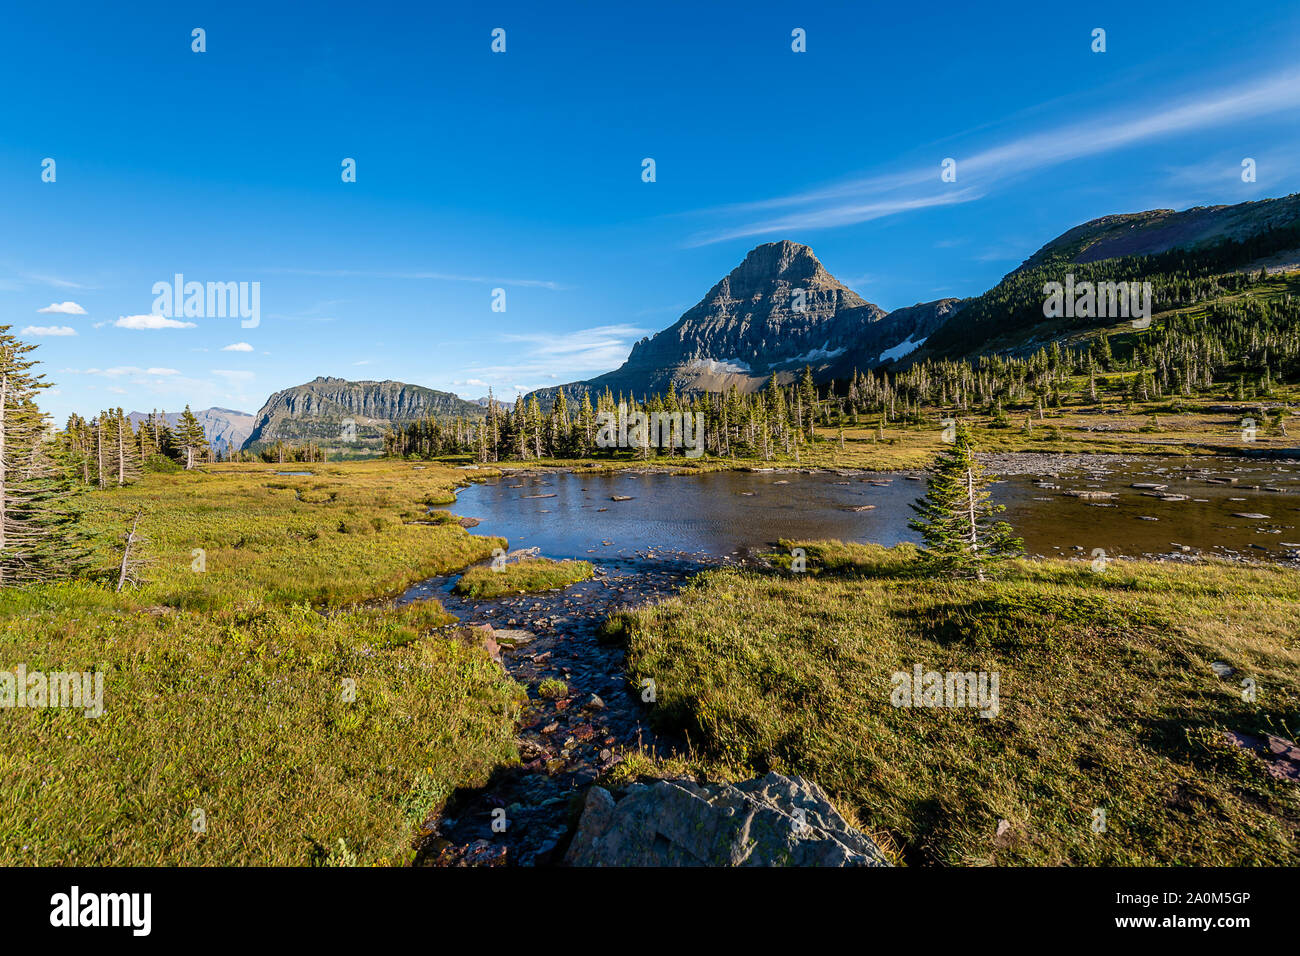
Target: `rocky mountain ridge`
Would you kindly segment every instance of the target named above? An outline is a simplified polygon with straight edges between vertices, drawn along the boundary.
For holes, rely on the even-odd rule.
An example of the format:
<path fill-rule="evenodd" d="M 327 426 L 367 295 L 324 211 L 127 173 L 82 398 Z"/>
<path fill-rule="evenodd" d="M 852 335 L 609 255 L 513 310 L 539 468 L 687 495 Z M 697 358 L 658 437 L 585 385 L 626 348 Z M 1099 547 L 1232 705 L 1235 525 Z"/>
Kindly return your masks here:
<path fill-rule="evenodd" d="M 310 382 L 273 393 L 257 413 L 243 449 L 253 450 L 278 441 L 297 443 L 312 441 L 323 444 L 354 446 L 357 451 L 370 451 L 381 446 L 383 431 L 392 423 L 416 420 L 425 416 L 480 418 L 486 413 L 486 408 L 450 393 L 396 381 L 351 381 L 335 377 L 319 376 Z"/>

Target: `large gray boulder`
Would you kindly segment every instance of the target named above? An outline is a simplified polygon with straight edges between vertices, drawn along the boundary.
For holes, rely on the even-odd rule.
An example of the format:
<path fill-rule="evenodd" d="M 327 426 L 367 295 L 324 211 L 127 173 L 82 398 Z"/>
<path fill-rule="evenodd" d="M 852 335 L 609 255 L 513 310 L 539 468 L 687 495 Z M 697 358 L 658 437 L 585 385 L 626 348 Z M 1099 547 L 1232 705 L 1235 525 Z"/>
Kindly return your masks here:
<path fill-rule="evenodd" d="M 872 840 L 849 826 L 831 805 L 825 793 L 813 781 L 771 773 L 741 783 L 698 785 L 688 780 L 663 780 L 650 785 L 634 784 L 617 801 L 609 791 L 593 785 L 588 792 L 577 830 L 564 860 L 569 866 L 886 866 L 891 865 Z"/>

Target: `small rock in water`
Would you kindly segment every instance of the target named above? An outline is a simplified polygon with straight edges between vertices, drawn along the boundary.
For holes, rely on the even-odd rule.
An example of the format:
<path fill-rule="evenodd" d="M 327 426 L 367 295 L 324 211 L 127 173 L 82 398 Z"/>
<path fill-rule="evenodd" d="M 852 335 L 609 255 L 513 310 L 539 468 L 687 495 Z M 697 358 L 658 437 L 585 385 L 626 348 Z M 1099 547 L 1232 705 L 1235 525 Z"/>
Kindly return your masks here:
<path fill-rule="evenodd" d="M 535 638 L 534 634 L 526 630 L 512 629 L 494 629 L 493 635 L 497 643 L 504 647 L 518 647 L 531 641 Z"/>

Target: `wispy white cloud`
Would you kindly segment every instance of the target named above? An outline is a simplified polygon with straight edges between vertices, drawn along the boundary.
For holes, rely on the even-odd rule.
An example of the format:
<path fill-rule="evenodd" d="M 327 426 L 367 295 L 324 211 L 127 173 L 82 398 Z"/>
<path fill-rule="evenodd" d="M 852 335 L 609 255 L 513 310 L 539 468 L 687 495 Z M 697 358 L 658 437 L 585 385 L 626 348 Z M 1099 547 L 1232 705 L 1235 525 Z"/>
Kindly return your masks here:
<path fill-rule="evenodd" d="M 494 365 L 473 365 L 464 370 L 474 376 L 451 383 L 484 391 L 490 384 L 500 397 L 528 391 L 614 369 L 623 364 L 636 340 L 647 334 L 649 330 L 628 324 L 616 324 L 554 334 L 505 334 L 500 337 L 506 342 L 527 346 L 523 354 L 506 364 Z M 540 383 L 532 385 L 519 385 L 520 380 Z"/>
<path fill-rule="evenodd" d="M 1183 133 L 1297 109 L 1300 105 L 1300 71 L 1294 68 L 1227 89 L 1209 91 L 1165 105 L 1130 110 L 1118 115 L 1112 111 L 1028 135 L 964 156 L 953 147 L 945 148 L 956 160 L 957 180 L 961 185 L 941 183 L 939 161 L 918 169 L 854 179 L 838 184 L 758 201 L 699 211 L 715 218 L 745 214 L 749 221 L 696 234 L 685 245 L 696 246 L 742 237 L 848 225 L 905 212 L 980 199 L 1001 184 L 1025 173 Z M 786 208 L 793 210 L 783 215 L 756 219 L 750 214 Z"/>
<path fill-rule="evenodd" d="M 908 211 L 964 203 L 983 197 L 985 190 L 966 187 L 934 195 L 914 198 L 887 199 L 850 205 L 832 205 L 758 221 L 698 235 L 687 242 L 687 246 L 700 246 L 732 239 L 764 234 L 797 232 L 801 230 L 827 228 L 860 223 Z"/>
<path fill-rule="evenodd" d="M 868 286 L 878 281 L 879 277 L 868 274 L 841 277 L 840 281 L 845 285 L 851 289 L 857 290 Z"/>
<path fill-rule="evenodd" d="M 111 377 L 118 377 L 132 375 L 168 376 L 176 376 L 181 374 L 175 369 L 160 367 L 141 368 L 134 366 L 114 366 L 116 367 L 102 368 L 94 367 L 85 369 L 65 368 L 60 371 L 65 374 L 92 375 Z"/>
<path fill-rule="evenodd" d="M 238 342 L 223 347 L 220 351 L 233 352 L 251 352 L 255 350 L 251 344 L 244 342 Z"/>
<path fill-rule="evenodd" d="M 114 323 L 115 327 L 137 330 L 152 330 L 176 328 L 196 328 L 196 323 L 181 321 L 153 313 L 128 316 L 122 316 Z"/>
<path fill-rule="evenodd" d="M 26 326 L 21 330 L 20 335 L 44 336 L 75 336 L 78 334 L 74 328 L 66 326 Z"/>
<path fill-rule="evenodd" d="M 52 313 L 74 315 L 87 315 L 86 310 L 76 302 L 70 301 L 66 301 L 62 303 L 55 303 L 37 310 L 38 313 Z"/>
<path fill-rule="evenodd" d="M 94 287 L 48 274 L 27 274 L 23 277 L 30 281 L 45 284 L 56 288 L 60 288 L 80 290 L 86 290 Z"/>
<path fill-rule="evenodd" d="M 611 361 L 620 364 L 630 350 L 632 342 L 646 334 L 648 330 L 625 324 L 616 324 L 556 334 L 505 334 L 501 337 L 508 342 L 526 343 L 532 346 L 531 356 L 535 358 L 560 359 L 569 369 L 609 369 Z"/>
<path fill-rule="evenodd" d="M 315 303 L 306 309 L 291 313 L 277 313 L 268 315 L 268 318 L 277 320 L 294 321 L 330 322 L 336 320 L 331 313 L 337 305 L 341 304 L 342 300 L 323 300 Z"/>
<path fill-rule="evenodd" d="M 498 276 L 457 274 L 434 271 L 377 271 L 338 269 L 332 270 L 282 268 L 267 270 L 274 273 L 333 278 L 358 278 L 400 280 L 416 280 L 461 282 L 507 286 L 544 288 L 555 291 L 565 290 L 570 287 L 551 280 L 512 278 Z"/>

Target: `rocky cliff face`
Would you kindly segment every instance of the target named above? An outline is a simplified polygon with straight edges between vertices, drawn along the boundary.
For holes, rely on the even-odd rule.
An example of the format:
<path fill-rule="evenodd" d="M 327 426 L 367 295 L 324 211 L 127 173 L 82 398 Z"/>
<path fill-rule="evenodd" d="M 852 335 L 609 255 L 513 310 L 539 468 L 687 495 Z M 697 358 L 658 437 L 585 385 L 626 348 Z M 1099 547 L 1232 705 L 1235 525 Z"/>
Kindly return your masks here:
<path fill-rule="evenodd" d="M 253 449 L 281 440 L 294 443 L 310 440 L 327 443 L 355 443 L 358 451 L 374 450 L 386 425 L 425 417 L 483 417 L 486 409 L 449 393 L 394 381 L 353 381 L 321 376 L 303 385 L 283 390 L 272 395 L 256 415 L 244 448 Z M 355 426 L 355 438 L 349 431 Z"/>
<path fill-rule="evenodd" d="M 666 391 L 671 383 L 680 391 L 723 391 L 734 385 L 745 391 L 758 390 L 775 373 L 782 382 L 793 380 L 809 364 L 820 381 L 833 376 L 841 367 L 868 369 L 882 363 L 881 354 L 914 339 L 923 339 L 951 308 L 935 303 L 890 314 L 863 299 L 832 276 L 807 246 L 787 240 L 758 246 L 672 326 L 636 344 L 622 368 L 587 381 L 561 387 L 572 397 L 587 389 L 637 394 Z M 538 393 L 545 402 L 553 398 L 556 388 Z"/>

